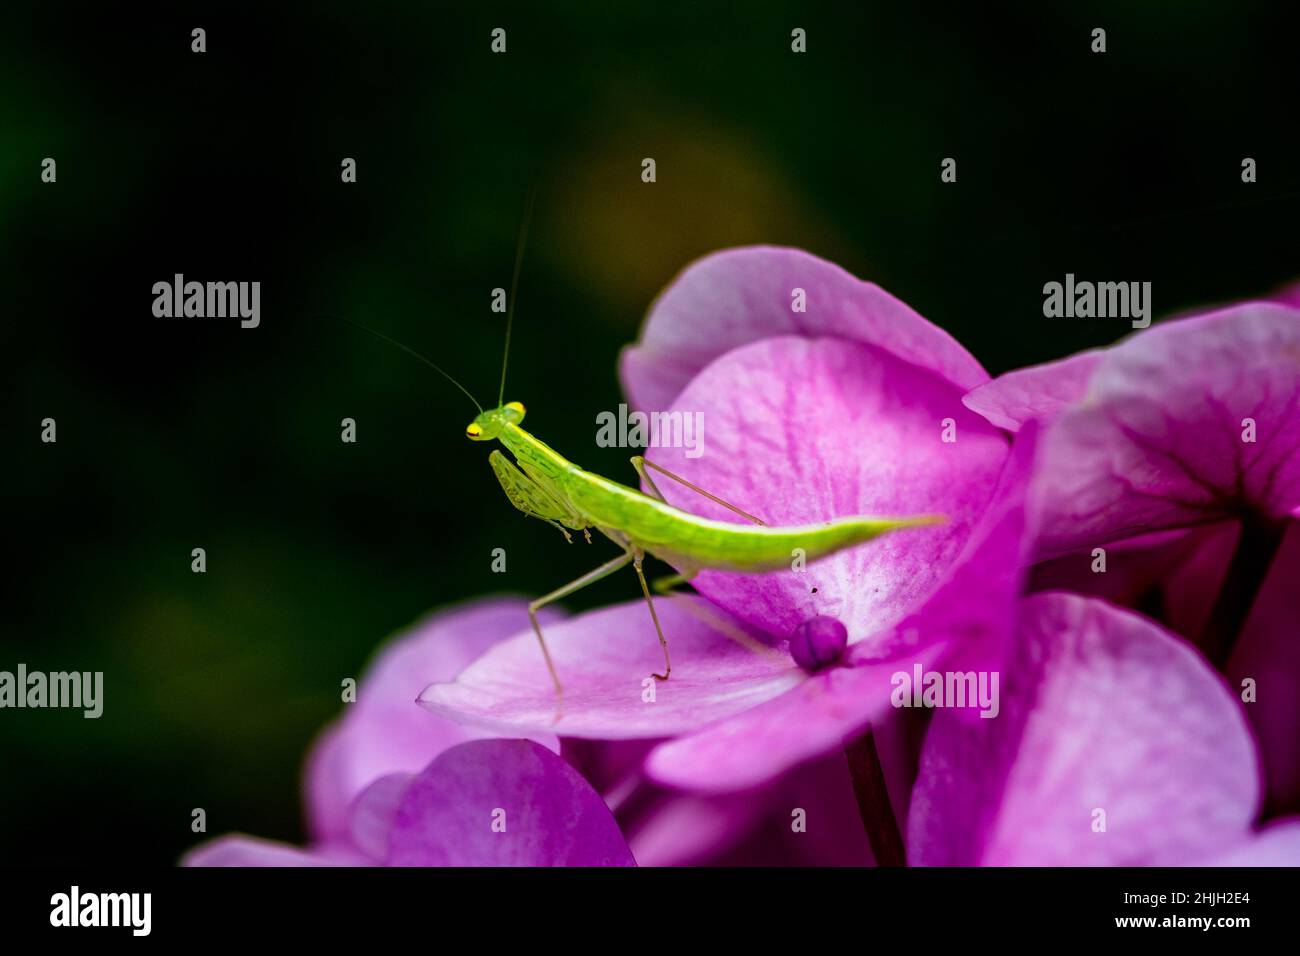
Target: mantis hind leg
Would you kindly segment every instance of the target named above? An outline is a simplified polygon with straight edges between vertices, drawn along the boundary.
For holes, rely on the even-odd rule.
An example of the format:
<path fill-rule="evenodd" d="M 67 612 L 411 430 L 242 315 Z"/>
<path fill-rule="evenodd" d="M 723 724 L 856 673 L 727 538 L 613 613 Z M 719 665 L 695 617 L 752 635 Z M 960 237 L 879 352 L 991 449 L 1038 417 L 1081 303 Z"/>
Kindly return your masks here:
<path fill-rule="evenodd" d="M 660 466 L 642 456 L 633 456 L 630 461 L 640 477 L 650 489 L 653 496 L 666 503 L 668 502 L 646 469 L 652 469 L 660 473 L 708 499 L 726 508 L 757 525 L 766 525 L 762 520 L 667 469 Z"/>
<path fill-rule="evenodd" d="M 542 607 L 561 599 L 603 578 L 624 566 L 635 558 L 631 549 L 612 559 L 580 577 L 532 602 L 528 606 L 529 616 L 555 687 L 557 698 L 562 697 L 563 689 L 547 646 L 536 614 Z"/>

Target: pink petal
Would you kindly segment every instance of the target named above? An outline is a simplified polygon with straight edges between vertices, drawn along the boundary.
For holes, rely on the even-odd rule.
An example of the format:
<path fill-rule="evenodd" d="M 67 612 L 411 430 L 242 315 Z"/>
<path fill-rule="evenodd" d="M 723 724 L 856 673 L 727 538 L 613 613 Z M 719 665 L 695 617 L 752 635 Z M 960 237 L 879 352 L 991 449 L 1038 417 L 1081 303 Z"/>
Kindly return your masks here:
<path fill-rule="evenodd" d="M 862 833 L 842 757 L 838 768 L 821 762 L 783 779 L 780 786 L 750 793 L 720 796 L 682 794 L 647 783 L 640 771 L 644 758 L 657 741 L 592 741 L 564 737 L 561 755 L 601 793 L 614 814 L 640 866 L 730 865 L 740 852 L 750 859 L 747 849 L 756 843 L 774 844 L 775 857 L 789 863 L 829 865 L 864 861 L 853 835 Z M 813 823 L 794 839 L 782 840 L 782 833 L 790 830 L 792 807 L 803 808 Z M 847 816 L 841 808 L 846 798 L 850 810 Z"/>
<path fill-rule="evenodd" d="M 771 787 L 749 793 L 724 796 L 681 796 L 676 803 L 707 803 L 717 806 L 757 806 L 762 812 L 758 819 L 751 822 L 743 839 L 727 848 L 719 848 L 713 856 L 694 862 L 708 865 L 785 867 L 796 866 L 867 866 L 873 863 L 870 846 L 864 833 L 844 754 L 838 752 L 800 768 Z M 638 861 L 644 866 L 647 862 L 638 854 Z"/>
<path fill-rule="evenodd" d="M 720 797 L 655 791 L 654 796 L 643 796 L 649 803 L 632 819 L 622 826 L 639 866 L 648 867 L 709 865 L 722 855 L 731 851 L 751 834 L 766 809 L 766 802 L 760 794 Z"/>
<path fill-rule="evenodd" d="M 850 667 L 835 667 L 810 676 L 788 693 L 696 733 L 667 742 L 654 750 L 645 762 L 648 775 L 661 784 L 699 792 L 720 793 L 743 790 L 765 784 L 806 760 L 839 748 L 847 737 L 860 732 L 869 723 L 888 711 L 892 675 L 901 669 L 897 661 Z M 939 658 L 940 646 L 933 645 L 918 652 L 914 659 L 928 666 Z"/>
<path fill-rule="evenodd" d="M 1088 598 L 1055 592 L 1023 601 L 1017 658 L 1003 674 L 1000 715 L 995 719 L 971 722 L 937 710 L 929 730 L 909 819 L 909 861 L 922 865 L 1178 865 L 1236 845 L 1249 830 L 1258 801 L 1258 768 L 1239 703 L 1193 649 L 1146 619 Z M 1106 832 L 1093 832 L 1094 810 L 1105 810 Z"/>
<path fill-rule="evenodd" d="M 392 773 L 416 773 L 445 748 L 483 735 L 454 722 L 436 718 L 415 704 L 418 694 L 432 680 L 448 680 L 495 643 L 529 624 L 524 600 L 515 598 L 494 598 L 456 606 L 432 615 L 380 648 L 358 683 L 356 702 L 344 705 L 343 716 L 322 733 L 308 758 L 304 781 L 311 830 L 318 838 L 341 837 L 348 832 L 348 808 L 357 795 L 374 780 Z M 543 731 L 538 740 L 558 751 L 558 741 Z"/>
<path fill-rule="evenodd" d="M 1086 401 L 1062 414 L 1047 435 L 1041 482 L 1046 499 L 1056 504 L 1044 517 L 1042 554 L 1051 555 L 1089 548 L 1139 533 L 1221 520 L 1247 509 L 1267 516 L 1288 517 L 1300 507 L 1300 311 L 1266 303 L 1249 303 L 1209 314 L 1156 326 L 1110 349 L 1091 379 Z M 1242 441 L 1244 419 L 1255 421 L 1256 442 Z"/>
<path fill-rule="evenodd" d="M 369 857 L 375 860 L 385 860 L 389 853 L 389 837 L 393 827 L 397 811 L 414 777 L 409 774 L 392 774 L 373 781 L 354 801 L 350 810 L 349 833 L 352 845 Z"/>
<path fill-rule="evenodd" d="M 762 575 L 704 571 L 692 582 L 699 591 L 737 617 L 782 639 L 816 613 L 836 617 L 847 626 L 851 643 L 888 628 L 933 591 L 959 553 L 989 501 L 1008 451 L 1005 436 L 963 406 L 958 389 L 880 350 L 839 339 L 784 337 L 767 339 L 729 352 L 695 378 L 677 400 L 675 409 L 703 414 L 704 453 L 692 459 L 685 448 L 652 448 L 652 460 L 772 525 L 795 525 L 854 515 L 945 515 L 946 525 L 899 530 L 810 564 L 806 574 L 783 570 Z M 732 522 L 742 519 L 675 482 L 661 477 L 656 483 L 670 502 L 694 513 Z M 956 442 L 943 442 L 944 421 L 954 422 Z"/>
<path fill-rule="evenodd" d="M 873 862 L 862 826 L 844 755 L 838 751 L 787 774 L 771 786 L 745 792 L 714 795 L 681 793 L 644 784 L 616 815 L 640 866 L 864 866 Z M 888 755 L 882 745 L 882 760 L 888 762 Z"/>
<path fill-rule="evenodd" d="M 299 867 L 375 865 L 375 861 L 344 845 L 324 846 L 306 849 L 278 842 L 233 834 L 216 838 L 190 850 L 182 859 L 181 865 L 188 867 Z"/>
<path fill-rule="evenodd" d="M 655 603 L 673 657 L 672 679 L 659 683 L 649 676 L 663 667 L 662 654 L 644 599 L 593 611 L 545 628 L 545 637 L 564 687 L 562 713 L 535 636 L 530 628 L 493 648 L 449 683 L 434 684 L 425 689 L 419 701 L 434 714 L 504 733 L 526 731 L 613 740 L 666 737 L 691 730 L 777 695 L 802 680 L 802 673 L 787 654 L 764 647 L 760 653 L 721 635 L 674 600 L 660 597 Z M 649 688 L 654 691 L 654 702 L 644 700 Z M 700 605 L 698 598 L 682 598 Z"/>
<path fill-rule="evenodd" d="M 575 770 L 544 747 L 527 740 L 483 740 L 455 746 L 441 754 L 408 786 L 398 809 L 390 839 L 389 864 L 397 866 L 630 866 L 636 864 L 613 818 L 600 797 Z"/>
<path fill-rule="evenodd" d="M 1269 826 L 1258 833 L 1251 835 L 1234 848 L 1209 859 L 1197 861 L 1199 865 L 1211 867 L 1300 867 L 1300 822 L 1293 818 Z"/>
<path fill-rule="evenodd" d="M 1090 350 L 1053 362 L 1012 371 L 972 390 L 962 399 L 967 407 L 980 414 L 997 427 L 1015 432 L 1028 420 L 1049 420 L 1084 397 L 1088 382 L 1104 356 L 1102 350 Z"/>
<path fill-rule="evenodd" d="M 653 303 L 638 342 L 624 351 L 619 367 L 624 388 L 634 406 L 647 411 L 666 409 L 692 378 L 716 358 L 737 347 L 769 337 L 785 335 L 831 336 L 876 346 L 902 360 L 931 371 L 965 391 L 987 381 L 987 375 L 976 360 L 949 335 L 874 284 L 861 281 L 831 263 L 797 249 L 757 246 L 719 251 L 688 266 Z M 806 291 L 807 312 L 794 312 L 792 294 L 797 287 Z"/>

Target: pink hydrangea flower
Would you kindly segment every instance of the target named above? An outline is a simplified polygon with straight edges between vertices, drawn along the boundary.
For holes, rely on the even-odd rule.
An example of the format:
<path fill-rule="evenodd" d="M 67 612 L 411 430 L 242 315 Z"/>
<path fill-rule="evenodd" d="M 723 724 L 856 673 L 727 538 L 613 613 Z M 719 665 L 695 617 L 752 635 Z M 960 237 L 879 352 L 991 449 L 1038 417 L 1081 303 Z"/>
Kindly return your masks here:
<path fill-rule="evenodd" d="M 1013 432 L 1030 420 L 1047 425 L 1035 484 L 1045 505 L 1037 554 L 1051 560 L 1034 572 L 1037 583 L 1096 593 L 1149 610 L 1199 647 L 1239 685 L 1249 679 L 1258 689 L 1245 711 L 1263 750 L 1269 814 L 1300 812 L 1300 646 L 1294 638 L 1300 568 L 1300 332 L 1300 299 L 1294 286 L 1265 301 L 1246 302 L 1158 324 L 1110 347 L 1008 374 L 971 391 L 965 402 L 992 422 Z M 1104 575 L 1092 567 L 1097 548 L 1107 551 Z"/>

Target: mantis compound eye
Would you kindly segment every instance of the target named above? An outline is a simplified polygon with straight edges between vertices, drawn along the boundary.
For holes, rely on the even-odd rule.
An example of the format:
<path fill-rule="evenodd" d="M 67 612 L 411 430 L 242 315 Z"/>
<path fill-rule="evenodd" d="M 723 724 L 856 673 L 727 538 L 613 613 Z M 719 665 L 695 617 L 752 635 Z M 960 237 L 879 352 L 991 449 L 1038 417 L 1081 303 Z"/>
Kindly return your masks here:
<path fill-rule="evenodd" d="M 478 438 L 481 435 L 482 431 L 481 427 L 475 423 L 471 423 L 466 429 L 466 436 L 472 439 Z"/>
<path fill-rule="evenodd" d="M 522 403 L 516 402 L 511 402 L 503 406 L 507 409 L 517 413 L 520 417 L 521 420 L 526 412 L 525 407 Z"/>

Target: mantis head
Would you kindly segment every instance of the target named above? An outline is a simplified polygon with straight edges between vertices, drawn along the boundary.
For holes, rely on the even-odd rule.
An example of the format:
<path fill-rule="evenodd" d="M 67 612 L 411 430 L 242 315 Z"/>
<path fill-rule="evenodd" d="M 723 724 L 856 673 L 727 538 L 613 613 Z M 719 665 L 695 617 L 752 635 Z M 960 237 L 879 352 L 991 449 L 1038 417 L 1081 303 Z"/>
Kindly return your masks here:
<path fill-rule="evenodd" d="M 497 438 L 504 427 L 509 424 L 518 424 L 523 421 L 525 414 L 524 404 L 517 402 L 510 402 L 499 407 L 481 412 L 466 428 L 466 436 L 473 441 L 489 441 Z"/>

